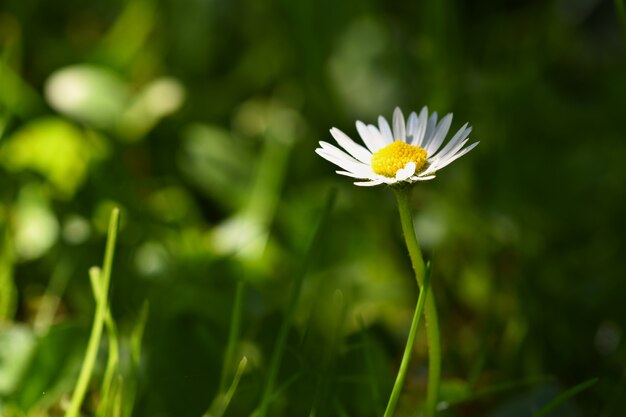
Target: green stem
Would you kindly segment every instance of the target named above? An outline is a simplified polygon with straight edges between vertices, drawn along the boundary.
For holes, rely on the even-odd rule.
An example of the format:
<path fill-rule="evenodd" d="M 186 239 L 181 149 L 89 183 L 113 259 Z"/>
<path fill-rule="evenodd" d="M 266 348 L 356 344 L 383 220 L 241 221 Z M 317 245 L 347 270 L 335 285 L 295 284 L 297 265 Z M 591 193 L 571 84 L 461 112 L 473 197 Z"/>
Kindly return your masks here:
<path fill-rule="evenodd" d="M 119 340 L 117 333 L 117 328 L 108 305 L 105 314 L 104 323 L 107 333 L 109 346 L 108 359 L 101 387 L 101 400 L 96 415 L 101 416 L 111 415 L 110 409 L 112 404 L 111 395 L 114 385 L 114 379 L 121 354 Z M 91 267 L 89 273 L 93 293 L 97 303 L 105 295 L 102 293 L 101 284 L 102 277 L 100 268 L 96 267 Z"/>
<path fill-rule="evenodd" d="M 231 325 L 229 331 L 229 335 L 224 357 L 224 361 L 220 383 L 220 395 L 226 391 L 229 378 L 232 373 L 230 368 L 233 366 L 235 351 L 240 332 L 241 324 L 241 319 L 244 305 L 246 288 L 244 280 L 240 280 L 237 284 L 231 319 Z"/>
<path fill-rule="evenodd" d="M 92 328 L 85 356 L 78 380 L 73 393 L 69 407 L 64 417 L 75 417 L 79 415 L 79 410 L 87 390 L 96 359 L 108 305 L 108 292 L 118 226 L 119 216 L 119 208 L 113 209 L 110 219 L 103 270 L 100 283 L 101 297 L 96 300 L 97 304 Z"/>
<path fill-rule="evenodd" d="M 436 306 L 433 292 L 430 290 L 431 295 L 426 297 L 425 306 L 425 317 L 427 338 L 428 342 L 429 359 L 428 391 L 427 395 L 425 413 L 426 417 L 431 417 L 435 415 L 441 376 L 441 359 L 440 336 Z M 394 188 L 394 193 L 396 198 L 405 240 L 418 285 L 423 292 L 424 286 L 424 273 L 425 267 L 420 248 L 415 233 L 409 201 L 409 189 Z"/>
<path fill-rule="evenodd" d="M 410 330 L 399 371 L 396 378 L 384 417 L 392 417 L 394 413 L 405 380 L 412 354 L 416 335 L 419 323 L 424 307 L 429 287 L 430 275 L 430 262 L 426 268 L 424 283 L 420 292 L 411 325 Z"/>
<path fill-rule="evenodd" d="M 204 417 L 222 417 L 231 402 L 247 364 L 247 357 L 244 356 L 239 363 L 232 382 L 228 390 L 218 393 L 218 394 L 210 408 L 204 415 Z"/>

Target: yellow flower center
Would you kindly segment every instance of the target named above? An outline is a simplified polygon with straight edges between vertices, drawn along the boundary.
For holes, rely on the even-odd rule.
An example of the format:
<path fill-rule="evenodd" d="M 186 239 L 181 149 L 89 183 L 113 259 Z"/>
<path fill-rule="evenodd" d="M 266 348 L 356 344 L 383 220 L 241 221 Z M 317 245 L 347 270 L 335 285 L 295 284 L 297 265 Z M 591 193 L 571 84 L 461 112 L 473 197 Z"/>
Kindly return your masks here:
<path fill-rule="evenodd" d="M 398 170 L 405 167 L 407 163 L 414 162 L 416 166 L 416 172 L 422 171 L 427 164 L 427 152 L 422 148 L 418 146 L 410 145 L 402 141 L 394 141 L 394 142 L 379 150 L 373 154 L 371 161 L 371 166 L 373 171 L 378 174 L 387 177 L 395 177 Z"/>

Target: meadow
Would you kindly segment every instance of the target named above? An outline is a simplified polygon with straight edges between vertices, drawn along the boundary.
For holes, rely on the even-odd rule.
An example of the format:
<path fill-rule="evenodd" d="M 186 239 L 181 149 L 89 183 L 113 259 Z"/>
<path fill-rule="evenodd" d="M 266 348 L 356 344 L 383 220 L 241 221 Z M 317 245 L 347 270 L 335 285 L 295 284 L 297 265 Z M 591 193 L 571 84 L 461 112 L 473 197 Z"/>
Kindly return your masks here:
<path fill-rule="evenodd" d="M 404 365 L 403 356 L 419 295 L 436 299 L 440 337 L 441 373 L 435 406 L 438 417 L 618 417 L 626 414 L 626 280 L 624 256 L 626 249 L 626 10 L 624 0 L 392 1 L 188 0 L 1 0 L 0 5 L 0 417 L 241 417 L 383 417 L 400 368 L 407 372 L 393 415 L 401 417 L 429 416 L 430 336 L 422 320 L 416 327 L 411 359 Z M 454 113 L 448 138 L 469 122 L 477 147 L 429 180 L 411 185 L 399 218 L 393 186 L 357 187 L 315 152 L 320 140 L 335 144 L 329 129 L 336 127 L 361 144 L 354 121 L 376 124 L 379 114 L 390 120 L 397 105 L 408 115 L 425 107 L 441 116 Z M 404 244 L 413 229 L 428 267 L 420 274 Z"/>

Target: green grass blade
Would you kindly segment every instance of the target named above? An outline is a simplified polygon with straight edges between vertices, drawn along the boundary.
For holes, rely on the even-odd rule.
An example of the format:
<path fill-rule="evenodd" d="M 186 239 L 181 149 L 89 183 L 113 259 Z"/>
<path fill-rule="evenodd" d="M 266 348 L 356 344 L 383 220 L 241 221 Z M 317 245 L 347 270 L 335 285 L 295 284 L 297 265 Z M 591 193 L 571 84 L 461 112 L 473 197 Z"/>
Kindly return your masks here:
<path fill-rule="evenodd" d="M 234 364 L 233 363 L 234 355 L 240 332 L 241 324 L 241 319 L 243 311 L 246 291 L 246 286 L 244 281 L 240 280 L 237 285 L 230 323 L 229 336 L 224 356 L 222 372 L 220 382 L 220 393 L 225 392 L 227 385 L 227 381 L 232 373 L 231 368 Z"/>
<path fill-rule="evenodd" d="M 126 379 L 124 384 L 125 390 L 125 400 L 121 405 L 121 412 L 120 416 L 129 417 L 132 415 L 136 395 L 138 372 L 144 333 L 149 313 L 149 305 L 148 301 L 144 301 L 138 318 L 133 328 L 130 339 L 131 361 L 132 364 L 130 377 Z"/>
<path fill-rule="evenodd" d="M 144 301 L 142 308 L 140 312 L 139 317 L 133 329 L 131 336 L 131 355 L 134 365 L 138 366 L 141 354 L 141 349 L 143 338 L 143 336 L 149 313 L 149 305 L 148 301 Z"/>
<path fill-rule="evenodd" d="M 97 415 L 102 416 L 111 415 L 109 410 L 112 410 L 110 402 L 112 398 L 111 393 L 113 386 L 115 374 L 118 369 L 120 354 L 120 344 L 116 325 L 111 314 L 110 309 L 107 304 L 104 322 L 108 337 L 108 343 L 109 347 L 108 354 L 108 358 L 102 385 L 102 396 Z M 102 289 L 102 277 L 101 270 L 96 267 L 92 267 L 89 272 L 90 279 L 94 296 L 98 300 L 104 296 Z"/>
<path fill-rule="evenodd" d="M 87 348 L 79 376 L 67 411 L 64 417 L 77 417 L 88 387 L 90 378 L 96 361 L 99 346 L 108 305 L 108 293 L 112 266 L 119 222 L 119 209 L 115 208 L 111 213 L 101 282 L 100 283 L 100 291 L 101 297 L 97 297 L 96 304 L 96 310 L 92 328 Z"/>
<path fill-rule="evenodd" d="M 220 393 L 216 398 L 210 409 L 203 417 L 222 417 L 227 408 L 232 400 L 244 371 L 247 365 L 247 358 L 244 356 L 239 363 L 239 364 L 232 382 L 228 390 L 224 393 Z"/>
<path fill-rule="evenodd" d="M 124 400 L 123 396 L 124 390 L 124 378 L 120 375 L 116 378 L 116 382 L 113 387 L 113 392 L 111 404 L 107 412 L 106 417 L 121 417 L 124 407 Z"/>
<path fill-rule="evenodd" d="M 40 306 L 37 311 L 33 326 L 39 334 L 43 334 L 47 332 L 53 322 L 60 304 L 62 296 L 69 282 L 73 268 L 69 266 L 68 262 L 62 261 L 56 266 L 48 284 Z"/>
<path fill-rule="evenodd" d="M 488 397 L 507 392 L 520 388 L 526 387 L 541 383 L 549 382 L 554 380 L 554 377 L 548 376 L 541 376 L 506 382 L 497 384 L 478 390 L 477 390 L 466 397 L 451 401 L 441 402 L 438 405 L 438 410 L 442 410 L 454 407 L 458 405 L 478 400 L 482 398 Z"/>
<path fill-rule="evenodd" d="M 593 378 L 583 382 L 569 389 L 562 393 L 557 396 L 542 408 L 538 411 L 533 414 L 533 417 L 546 417 L 559 406 L 569 399 L 581 392 L 589 388 L 595 384 L 598 380 L 598 378 Z"/>
<path fill-rule="evenodd" d="M 5 226 L 1 224 L 0 229 L 0 324 L 6 321 L 12 320 L 17 307 L 17 288 L 14 281 L 13 272 L 13 267 L 15 260 L 13 250 L 13 243 L 10 238 L 9 232 Z M 5 222 L 5 214 L 0 210 L 0 221 Z"/>
<path fill-rule="evenodd" d="M 303 281 L 314 253 L 320 241 L 324 224 L 332 208 L 337 193 L 334 189 L 329 192 L 323 209 L 314 231 L 307 250 L 301 265 L 300 271 L 295 276 L 286 312 L 279 331 L 275 347 L 271 358 L 268 376 L 265 385 L 260 404 L 254 414 L 257 417 L 263 417 L 267 416 L 275 385 L 280 365 L 285 348 L 288 332 L 299 297 Z"/>

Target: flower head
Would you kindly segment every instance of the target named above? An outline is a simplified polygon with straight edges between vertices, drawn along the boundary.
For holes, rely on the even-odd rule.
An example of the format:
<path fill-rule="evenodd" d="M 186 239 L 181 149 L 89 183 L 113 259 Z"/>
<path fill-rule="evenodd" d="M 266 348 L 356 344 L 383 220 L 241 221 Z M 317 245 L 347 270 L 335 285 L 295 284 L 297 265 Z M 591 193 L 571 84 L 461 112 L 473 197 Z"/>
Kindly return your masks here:
<path fill-rule="evenodd" d="M 448 114 L 439 121 L 436 111 L 429 116 L 427 107 L 423 107 L 418 116 L 415 112 L 411 113 L 406 123 L 401 110 L 396 108 L 393 114 L 393 131 L 385 117 L 379 116 L 377 126 L 356 121 L 356 128 L 365 146 L 358 144 L 337 128 L 330 129 L 330 133 L 343 150 L 323 141 L 319 142 L 321 147 L 316 149 L 316 153 L 341 168 L 338 174 L 362 180 L 353 183 L 360 186 L 373 186 L 381 184 L 409 183 L 433 179 L 436 172 L 472 150 L 479 142 L 466 146 L 471 129 L 467 123 L 458 131 L 446 145 L 442 146 L 451 124 L 453 114 Z"/>

